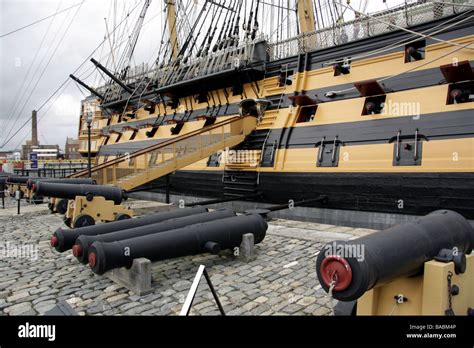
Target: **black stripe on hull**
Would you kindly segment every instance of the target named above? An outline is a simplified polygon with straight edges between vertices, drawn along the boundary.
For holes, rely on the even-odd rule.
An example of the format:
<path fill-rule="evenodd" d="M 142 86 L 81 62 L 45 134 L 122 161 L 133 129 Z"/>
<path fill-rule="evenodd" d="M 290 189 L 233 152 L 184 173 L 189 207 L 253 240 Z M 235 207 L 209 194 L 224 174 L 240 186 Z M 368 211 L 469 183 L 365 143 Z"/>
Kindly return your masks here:
<path fill-rule="evenodd" d="M 410 72 L 384 82 L 384 88 L 388 91 L 394 92 L 421 88 L 438 85 L 444 78 L 439 68 L 432 68 L 423 70 Z M 339 95 L 335 98 L 328 98 L 324 96 L 327 91 L 344 90 L 352 88 L 355 84 L 351 83 L 324 87 L 305 91 L 306 95 L 311 97 L 316 96 L 322 101 L 327 102 L 336 102 L 342 100 L 361 97 L 356 88 Z M 267 96 L 263 97 L 273 102 L 268 108 L 268 110 L 282 109 L 287 108 L 294 103 L 288 97 L 294 95 L 294 93 L 286 93 L 283 97 L 279 94 Z M 200 110 L 196 110 L 190 113 L 178 113 L 165 116 L 160 122 L 166 122 L 173 119 L 180 121 L 193 121 L 207 112 L 205 108 Z M 238 114 L 239 110 L 239 103 L 231 103 L 233 104 L 219 106 L 212 110 L 211 115 L 218 117 Z M 154 121 L 153 117 L 104 127 L 102 131 L 107 132 L 111 130 L 122 131 L 124 127 L 128 126 L 137 127 Z M 474 61 L 470 61 L 471 67 L 474 68 Z M 383 75 L 378 78 L 383 78 Z"/>
<path fill-rule="evenodd" d="M 288 173 L 269 173 L 261 172 L 259 190 L 263 192 L 262 202 L 279 204 L 286 203 L 290 199 L 295 201 L 313 198 L 321 193 L 328 196 L 328 204 L 316 206 L 325 208 L 422 215 L 437 209 L 448 209 L 456 211 L 470 219 L 474 219 L 474 173 Z M 222 171 L 179 171 L 170 176 L 171 192 L 179 194 L 208 197 L 223 197 Z M 163 178 L 154 182 L 162 184 L 166 183 Z"/>
<path fill-rule="evenodd" d="M 275 129 L 271 129 L 266 144 L 272 144 L 276 140 L 280 148 L 304 148 L 313 147 L 324 137 L 331 140 L 336 137 L 346 145 L 353 145 L 387 143 L 401 131 L 402 135 L 414 136 L 416 129 L 429 140 L 472 137 L 474 134 L 473 109 L 425 114 L 415 117 L 410 116 L 381 118 L 377 120 L 350 122 L 300 127 L 295 127 Z"/>
<path fill-rule="evenodd" d="M 337 137 L 345 146 L 367 144 L 388 143 L 400 130 L 402 135 L 414 136 L 416 129 L 429 140 L 474 137 L 473 109 L 442 112 L 430 114 L 423 114 L 416 118 L 410 116 L 381 118 L 377 120 L 350 122 L 300 127 L 280 128 L 271 129 L 266 143 L 270 148 L 275 140 L 280 148 L 304 148 L 313 147 L 324 137 L 331 140 Z M 127 152 L 131 153 L 146 147 L 168 140 L 170 138 L 126 142 L 101 146 L 99 156 L 110 155 L 122 155 Z"/>

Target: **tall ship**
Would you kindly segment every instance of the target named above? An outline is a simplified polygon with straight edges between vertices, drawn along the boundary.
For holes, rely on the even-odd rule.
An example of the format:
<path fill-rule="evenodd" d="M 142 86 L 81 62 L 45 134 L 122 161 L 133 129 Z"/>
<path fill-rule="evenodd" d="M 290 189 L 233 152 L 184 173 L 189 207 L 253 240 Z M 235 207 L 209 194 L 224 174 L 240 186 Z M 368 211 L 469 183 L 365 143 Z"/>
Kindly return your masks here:
<path fill-rule="evenodd" d="M 93 85 L 80 76 L 70 76 L 91 94 L 82 101 L 79 127 L 80 151 L 85 158 L 90 153 L 94 162 L 90 175 L 100 183 L 117 185 L 128 191 L 146 190 L 159 193 L 169 192 L 178 196 L 244 200 L 263 203 L 284 204 L 290 201 L 308 201 L 307 206 L 329 209 L 422 215 L 441 208 L 457 211 L 467 218 L 474 219 L 474 0 L 405 1 L 397 6 L 373 12 L 368 1 L 360 1 L 355 8 L 350 1 L 219 1 L 190 1 L 168 0 L 163 3 L 165 18 L 155 40 L 162 42 L 152 64 L 133 65 L 133 53 L 151 1 L 145 0 L 135 5 L 136 22 L 123 41 L 112 44 L 115 54 L 91 58 L 91 64 L 103 77 L 103 83 Z M 85 169 L 73 176 L 85 177 L 90 174 Z M 88 148 L 88 128 L 90 132 L 90 152 Z"/>

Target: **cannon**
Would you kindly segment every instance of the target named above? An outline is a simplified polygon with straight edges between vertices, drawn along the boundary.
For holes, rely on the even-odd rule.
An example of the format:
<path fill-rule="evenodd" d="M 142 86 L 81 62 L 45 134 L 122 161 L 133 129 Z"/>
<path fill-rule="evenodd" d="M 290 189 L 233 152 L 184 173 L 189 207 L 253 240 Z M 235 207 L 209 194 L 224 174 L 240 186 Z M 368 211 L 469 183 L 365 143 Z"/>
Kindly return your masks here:
<path fill-rule="evenodd" d="M 197 206 L 190 208 L 176 209 L 171 211 L 161 212 L 131 219 L 84 227 L 78 228 L 72 230 L 59 228 L 52 234 L 50 241 L 51 246 L 55 248 L 59 252 L 63 252 L 72 248 L 77 238 L 81 235 L 94 236 L 147 225 L 157 223 L 168 220 L 196 214 L 200 214 L 208 211 L 206 207 Z"/>
<path fill-rule="evenodd" d="M 51 197 L 49 198 L 48 207 L 52 213 L 58 213 L 62 215 L 66 214 L 69 200 L 68 199 Z"/>
<path fill-rule="evenodd" d="M 40 181 L 33 185 L 33 190 L 36 194 L 51 197 L 58 199 L 69 199 L 67 209 L 64 216 L 64 221 L 67 226 L 75 228 L 93 225 L 97 222 L 107 222 L 127 219 L 133 217 L 133 211 L 128 207 L 121 205 L 122 200 L 127 198 L 123 190 L 119 187 L 99 185 L 71 184 L 53 183 Z"/>
<path fill-rule="evenodd" d="M 264 239 L 268 225 L 262 216 L 255 214 L 246 214 L 238 216 L 226 218 L 208 222 L 200 223 L 168 231 L 112 242 L 104 242 L 96 241 L 89 248 L 88 260 L 90 268 L 97 274 L 102 274 L 111 269 L 122 267 L 131 267 L 134 259 L 143 257 L 154 261 L 209 252 L 215 255 L 222 250 L 234 248 L 240 246 L 244 234 L 250 233 L 254 235 L 254 243 L 258 244 Z"/>
<path fill-rule="evenodd" d="M 27 196 L 26 196 L 30 203 L 42 203 L 44 196 L 38 195 L 35 191 L 35 187 L 38 182 L 58 183 L 73 184 L 84 184 L 95 185 L 96 183 L 95 179 L 85 178 L 31 178 L 26 181 L 27 192 Z M 48 208 L 53 212 L 56 212 L 60 214 L 65 214 L 67 210 L 68 199 L 57 199 L 51 196 L 48 204 Z"/>
<path fill-rule="evenodd" d="M 8 175 L 5 183 L 5 187 L 8 191 L 11 197 L 15 197 L 15 195 L 16 191 L 20 191 L 20 199 L 24 198 L 27 194 L 26 181 L 30 178 L 28 177 L 18 176 L 12 175 Z"/>
<path fill-rule="evenodd" d="M 49 197 L 62 198 L 72 200 L 78 196 L 85 196 L 90 202 L 95 197 L 104 197 L 105 199 L 113 201 L 117 205 L 121 203 L 123 199 L 126 199 L 126 196 L 122 189 L 118 187 L 101 185 L 92 185 L 64 183 L 54 183 L 39 181 L 33 188 L 33 190 L 36 194 Z"/>
<path fill-rule="evenodd" d="M 74 184 L 78 184 L 95 185 L 96 183 L 97 182 L 93 179 L 89 178 L 29 178 L 26 182 L 27 188 L 31 190 L 36 183 L 39 182 L 55 183 Z"/>
<path fill-rule="evenodd" d="M 317 276 L 324 290 L 331 293 L 334 298 L 341 301 L 357 301 L 357 314 L 388 314 L 398 308 L 398 314 L 445 314 L 439 306 L 447 303 L 449 294 L 440 291 L 449 289 L 450 284 L 474 284 L 474 256 L 470 255 L 474 244 L 474 231 L 469 222 L 456 212 L 445 210 L 439 210 L 410 222 L 398 225 L 391 228 L 349 241 L 335 241 L 324 246 L 318 255 L 316 263 Z M 467 309 L 467 305 L 474 306 L 474 293 L 465 285 L 463 298 L 457 297 L 459 308 Z M 442 292 L 444 297 L 434 301 Z M 447 278 L 451 272 L 452 281 Z"/>
<path fill-rule="evenodd" d="M 75 244 L 72 248 L 73 254 L 79 261 L 85 264 L 88 263 L 89 246 L 96 241 L 105 242 L 110 242 L 117 241 L 144 236 L 171 230 L 195 224 L 222 219 L 234 216 L 236 215 L 232 210 L 226 209 L 221 209 L 211 212 L 207 212 L 199 214 L 190 215 L 175 219 L 167 220 L 157 223 L 119 231 L 105 234 L 89 236 L 85 235 L 80 235 L 76 240 Z"/>
<path fill-rule="evenodd" d="M 26 182 L 30 179 L 36 179 L 34 178 L 23 176 L 19 176 L 11 175 L 9 176 L 8 177 L 8 182 L 12 183 L 21 184 L 26 184 Z"/>

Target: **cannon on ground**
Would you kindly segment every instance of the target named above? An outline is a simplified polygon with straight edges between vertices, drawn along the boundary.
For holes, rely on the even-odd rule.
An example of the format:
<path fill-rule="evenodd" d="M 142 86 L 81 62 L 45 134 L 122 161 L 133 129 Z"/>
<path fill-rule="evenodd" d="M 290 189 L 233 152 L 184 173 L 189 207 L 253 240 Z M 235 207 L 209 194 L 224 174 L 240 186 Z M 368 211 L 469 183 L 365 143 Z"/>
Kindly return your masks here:
<path fill-rule="evenodd" d="M 69 200 L 68 199 L 51 197 L 49 198 L 48 207 L 52 213 L 58 213 L 62 215 L 66 214 Z"/>
<path fill-rule="evenodd" d="M 30 179 L 35 179 L 31 177 L 22 176 L 10 175 L 8 177 L 8 182 L 12 183 L 21 184 L 26 184 L 26 182 Z"/>
<path fill-rule="evenodd" d="M 106 242 L 111 242 L 140 237 L 163 232 L 188 226 L 199 223 L 209 222 L 231 217 L 236 215 L 232 210 L 226 209 L 222 209 L 214 211 L 195 214 L 151 224 L 142 226 L 99 235 L 80 235 L 76 240 L 75 244 L 72 249 L 74 256 L 81 262 L 85 264 L 88 263 L 89 248 L 95 241 Z"/>
<path fill-rule="evenodd" d="M 27 188 L 29 189 L 33 189 L 33 187 L 36 183 L 40 182 L 55 183 L 74 184 L 78 184 L 95 185 L 96 183 L 97 182 L 93 179 L 89 178 L 29 178 L 26 182 Z"/>
<path fill-rule="evenodd" d="M 27 180 L 31 178 L 27 177 L 19 176 L 12 175 L 9 175 L 6 180 L 5 187 L 9 193 L 11 197 L 15 197 L 16 195 L 16 191 L 20 191 L 20 197 L 21 199 L 25 197 L 27 195 L 28 191 L 26 184 Z"/>
<path fill-rule="evenodd" d="M 474 307 L 474 256 L 470 254 L 474 244 L 474 231 L 469 222 L 456 212 L 444 210 L 440 210 L 406 223 L 350 241 L 335 241 L 324 246 L 319 252 L 316 263 L 316 272 L 322 288 L 340 301 L 357 301 L 356 314 L 369 315 L 380 314 L 421 315 L 466 314 L 468 309 Z M 453 290 L 455 285 L 458 293 Z"/>
<path fill-rule="evenodd" d="M 49 197 L 54 197 L 57 199 L 67 199 L 68 203 L 67 210 L 64 217 L 64 221 L 67 226 L 75 228 L 93 225 L 97 222 L 106 222 L 127 219 L 133 216 L 133 211 L 128 207 L 121 205 L 122 201 L 127 198 L 123 190 L 119 187 L 100 185 L 70 184 L 42 182 L 38 182 L 33 186 L 33 190 L 36 194 Z"/>
<path fill-rule="evenodd" d="M 96 183 L 95 179 L 85 178 L 29 178 L 26 182 L 27 193 L 26 197 L 30 203 L 42 203 L 44 198 L 43 196 L 37 194 L 35 190 L 36 184 L 40 182 L 56 183 L 75 184 L 84 184 L 95 185 Z M 58 199 L 54 197 L 50 197 L 48 204 L 48 208 L 54 213 L 65 214 L 67 210 L 68 199 Z"/>
<path fill-rule="evenodd" d="M 254 244 L 260 243 L 264 239 L 268 225 L 264 219 L 258 214 L 246 214 L 212 221 L 200 223 L 168 231 L 112 242 L 104 242 L 96 241 L 89 247 L 88 264 L 95 273 L 102 274 L 111 269 L 122 267 L 131 267 L 134 259 L 143 257 L 153 261 L 210 252 L 216 254 L 225 249 L 232 249 L 241 245 L 244 234 L 254 234 Z"/>
<path fill-rule="evenodd" d="M 136 218 L 95 225 L 77 228 L 72 230 L 69 229 L 59 228 L 52 234 L 50 241 L 51 245 L 59 252 L 63 252 L 72 248 L 77 238 L 82 235 L 87 236 L 95 236 L 138 227 L 153 224 L 172 219 L 176 219 L 187 216 L 204 213 L 208 211 L 206 207 L 196 206 L 191 208 L 187 208 L 177 209 L 169 211 L 156 213 Z"/>

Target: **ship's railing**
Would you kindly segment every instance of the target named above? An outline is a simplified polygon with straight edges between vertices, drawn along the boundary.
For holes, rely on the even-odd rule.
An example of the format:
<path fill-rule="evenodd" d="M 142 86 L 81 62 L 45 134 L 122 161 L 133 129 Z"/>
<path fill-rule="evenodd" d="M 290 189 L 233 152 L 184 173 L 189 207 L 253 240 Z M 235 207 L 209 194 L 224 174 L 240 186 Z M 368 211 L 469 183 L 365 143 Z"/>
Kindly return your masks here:
<path fill-rule="evenodd" d="M 448 2 L 457 4 L 444 4 L 418 1 L 405 5 L 401 5 L 388 10 L 372 14 L 368 17 L 364 16 L 360 18 L 338 25 L 308 33 L 304 33 L 296 37 L 288 39 L 275 43 L 270 43 L 268 49 L 270 60 L 276 60 L 314 50 L 338 45 L 398 30 L 396 26 L 401 27 L 408 27 L 428 22 L 437 19 L 468 10 L 472 10 L 472 4 L 474 4 L 474 0 L 451 0 Z M 462 6 L 462 4 L 469 5 L 471 6 Z"/>
<path fill-rule="evenodd" d="M 143 64 L 130 69 L 130 72 L 124 82 L 129 85 L 136 84 L 136 89 L 145 88 L 151 80 L 156 81 L 158 86 L 166 86 L 175 84 L 175 83 L 213 74 L 233 68 L 237 69 L 245 67 L 253 61 L 255 45 L 264 40 L 262 35 L 253 40 L 248 40 L 236 47 L 232 46 L 207 55 L 203 57 L 194 57 L 190 58 L 185 62 L 180 61 L 171 63 L 161 68 L 149 68 L 147 64 Z M 113 82 L 96 88 L 98 92 L 102 93 L 107 101 L 112 101 L 121 98 L 122 88 Z"/>
<path fill-rule="evenodd" d="M 189 59 L 186 63 L 181 62 L 169 65 L 161 69 L 156 70 L 154 78 L 157 82 L 158 86 L 165 86 L 172 85 L 178 82 L 190 80 L 200 77 L 218 73 L 233 68 L 237 69 L 245 67 L 253 61 L 255 45 L 263 39 L 258 38 L 244 43 L 236 47 L 229 47 L 221 50 L 215 53 L 211 53 L 203 57 Z"/>
<path fill-rule="evenodd" d="M 234 146 L 242 142 L 245 138 L 256 126 L 256 118 L 252 116 L 234 116 L 227 119 L 201 129 L 195 130 L 178 137 L 166 140 L 160 143 L 149 146 L 132 153 L 117 157 L 92 167 L 92 178 L 100 184 L 111 184 L 118 185 L 124 189 L 129 190 L 144 184 L 210 156 L 218 151 Z M 70 177 L 83 177 L 88 175 L 88 171 L 84 170 L 74 174 Z"/>

